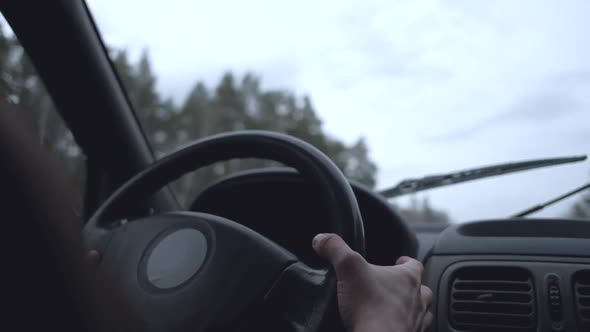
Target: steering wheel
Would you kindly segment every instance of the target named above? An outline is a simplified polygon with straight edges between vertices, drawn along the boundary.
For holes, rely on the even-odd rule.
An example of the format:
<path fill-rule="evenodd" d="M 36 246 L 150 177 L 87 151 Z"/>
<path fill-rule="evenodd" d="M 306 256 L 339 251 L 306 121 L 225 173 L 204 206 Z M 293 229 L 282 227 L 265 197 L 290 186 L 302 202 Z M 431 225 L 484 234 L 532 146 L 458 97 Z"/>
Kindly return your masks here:
<path fill-rule="evenodd" d="M 337 233 L 357 252 L 364 254 L 365 247 L 363 225 L 358 205 L 349 183 L 332 161 L 316 148 L 296 138 L 274 132 L 256 131 L 241 131 L 212 136 L 198 141 L 156 162 L 129 180 L 113 193 L 91 217 L 84 230 L 88 245 L 101 251 L 101 259 L 96 271 L 102 277 L 122 283 L 129 301 L 135 304 L 149 330 L 184 331 L 201 331 L 238 329 L 252 323 L 257 314 L 265 310 L 272 310 L 272 319 L 279 321 L 282 327 L 295 331 L 317 331 L 334 298 L 336 283 L 334 271 L 327 265 L 320 268 L 311 268 L 286 249 L 252 230 L 235 222 L 210 214 L 183 211 L 155 214 L 124 223 L 112 221 L 116 211 L 156 192 L 170 182 L 186 173 L 215 162 L 238 158 L 259 158 L 277 161 L 294 168 L 313 182 L 330 212 L 331 232 Z"/>

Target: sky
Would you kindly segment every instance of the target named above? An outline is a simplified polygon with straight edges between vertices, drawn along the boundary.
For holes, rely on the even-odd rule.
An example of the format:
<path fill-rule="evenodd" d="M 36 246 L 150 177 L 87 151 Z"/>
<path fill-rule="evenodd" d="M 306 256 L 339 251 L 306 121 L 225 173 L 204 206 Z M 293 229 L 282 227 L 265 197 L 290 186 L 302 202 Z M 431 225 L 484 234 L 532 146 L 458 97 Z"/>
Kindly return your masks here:
<path fill-rule="evenodd" d="M 88 0 L 88 4 L 106 43 L 114 47 L 125 48 L 136 58 L 146 48 L 150 53 L 161 93 L 181 102 L 197 79 L 214 86 L 225 70 L 257 73 L 267 88 L 284 88 L 310 96 L 328 133 L 351 143 L 361 136 L 367 139 L 371 157 L 378 165 L 377 188 L 386 188 L 404 179 L 504 162 L 590 153 L 590 19 L 590 2 L 582 0 L 546 1 L 396 0 L 296 0 L 203 1 L 197 0 Z M 590 180 L 590 166 L 587 162 L 509 175 L 428 191 L 417 196 L 427 197 L 435 207 L 445 209 L 456 222 L 507 216 L 572 189 Z M 552 217 L 563 215 L 576 199 L 572 199 L 545 210 L 537 216 Z M 405 197 L 399 204 L 408 204 Z"/>

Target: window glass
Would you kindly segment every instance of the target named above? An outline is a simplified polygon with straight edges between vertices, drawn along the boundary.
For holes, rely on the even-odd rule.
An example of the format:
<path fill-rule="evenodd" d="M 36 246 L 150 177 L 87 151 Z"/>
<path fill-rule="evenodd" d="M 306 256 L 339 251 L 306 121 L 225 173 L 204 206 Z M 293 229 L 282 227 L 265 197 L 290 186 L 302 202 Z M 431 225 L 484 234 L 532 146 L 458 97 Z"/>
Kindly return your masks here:
<path fill-rule="evenodd" d="M 589 2 L 544 0 L 452 1 L 435 0 L 381 1 L 171 0 L 165 2 L 137 0 L 88 0 L 89 7 L 122 77 L 140 122 L 159 157 L 196 139 L 218 132 L 245 129 L 265 129 L 286 133 L 310 142 L 327 154 L 349 178 L 377 189 L 389 188 L 403 180 L 504 163 L 590 153 L 590 45 Z M 505 217 L 574 189 L 589 180 L 589 163 L 579 163 L 490 178 L 403 196 L 390 200 L 408 220 L 461 222 L 476 219 Z M 229 172 L 261 165 L 237 160 L 190 175 L 172 186 L 183 202 L 189 202 L 205 183 Z M 590 213 L 587 196 L 579 195 L 534 214 L 543 217 L 581 216 Z"/>
<path fill-rule="evenodd" d="M 72 134 L 62 119 L 44 85 L 38 76 L 35 69 L 4 18 L 0 16 L 0 96 L 12 106 L 8 111 L 23 112 L 38 135 L 40 142 L 57 156 L 63 164 L 65 170 L 68 174 L 74 187 L 77 200 L 73 203 L 76 211 L 81 214 L 82 208 L 86 171 L 85 164 L 85 157 L 82 151 L 76 143 Z"/>

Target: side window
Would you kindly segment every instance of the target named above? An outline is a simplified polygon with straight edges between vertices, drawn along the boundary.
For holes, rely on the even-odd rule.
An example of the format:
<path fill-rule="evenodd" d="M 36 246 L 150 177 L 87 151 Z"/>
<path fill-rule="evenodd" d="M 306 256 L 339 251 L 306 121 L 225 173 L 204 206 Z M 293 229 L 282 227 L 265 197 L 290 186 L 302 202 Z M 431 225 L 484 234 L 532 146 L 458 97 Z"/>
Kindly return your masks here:
<path fill-rule="evenodd" d="M 30 119 L 31 125 L 35 129 L 42 144 L 59 158 L 71 179 L 71 183 L 75 186 L 77 200 L 74 208 L 81 213 L 85 181 L 85 157 L 76 143 L 72 134 L 62 119 L 44 85 L 16 37 L 2 16 L 0 16 L 0 97 L 13 106 L 10 111 L 25 112 L 25 119 Z"/>

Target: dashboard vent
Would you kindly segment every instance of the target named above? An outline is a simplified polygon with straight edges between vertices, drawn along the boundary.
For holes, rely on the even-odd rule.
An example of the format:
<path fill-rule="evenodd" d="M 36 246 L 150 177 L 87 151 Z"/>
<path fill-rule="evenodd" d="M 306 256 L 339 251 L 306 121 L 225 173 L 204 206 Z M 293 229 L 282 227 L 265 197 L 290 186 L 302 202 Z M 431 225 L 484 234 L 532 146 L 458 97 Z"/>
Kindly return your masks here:
<path fill-rule="evenodd" d="M 579 331 L 586 331 L 590 330 L 590 270 L 582 270 L 584 271 L 579 271 L 574 274 L 574 289 L 576 309 L 576 314 L 578 321 Z"/>
<path fill-rule="evenodd" d="M 512 331 L 516 332 L 535 331 L 536 327 L 535 293 L 531 276 L 527 270 L 515 267 L 497 267 L 480 266 L 462 268 L 456 271 L 452 279 L 449 310 L 449 320 L 453 328 L 460 331 Z"/>

